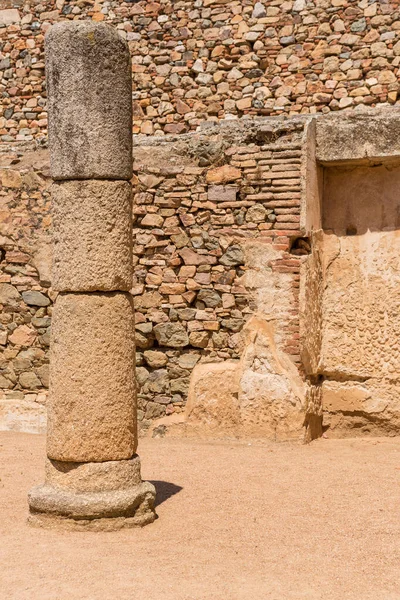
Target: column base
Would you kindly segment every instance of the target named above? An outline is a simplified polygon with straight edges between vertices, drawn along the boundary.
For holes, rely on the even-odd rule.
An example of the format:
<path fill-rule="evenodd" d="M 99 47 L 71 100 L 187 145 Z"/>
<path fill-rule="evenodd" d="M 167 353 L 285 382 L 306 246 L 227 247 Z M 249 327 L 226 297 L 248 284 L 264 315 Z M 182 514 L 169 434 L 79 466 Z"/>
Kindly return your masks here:
<path fill-rule="evenodd" d="M 156 517 L 154 506 L 155 496 L 155 488 L 151 483 L 140 481 L 140 459 L 136 454 L 131 460 L 111 461 L 100 463 L 69 463 L 48 460 L 46 466 L 46 482 L 34 488 L 28 494 L 30 513 L 28 520 L 29 524 L 40 527 L 64 529 L 103 531 L 115 530 L 127 527 L 141 527 L 154 521 Z"/>

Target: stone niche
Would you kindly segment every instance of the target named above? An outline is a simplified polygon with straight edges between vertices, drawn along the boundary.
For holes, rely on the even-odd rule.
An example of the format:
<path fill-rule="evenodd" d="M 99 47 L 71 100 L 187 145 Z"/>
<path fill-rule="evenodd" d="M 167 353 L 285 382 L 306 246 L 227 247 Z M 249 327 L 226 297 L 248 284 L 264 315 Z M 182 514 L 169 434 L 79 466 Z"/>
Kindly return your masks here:
<path fill-rule="evenodd" d="M 400 159 L 393 134 L 399 122 L 399 112 L 394 110 L 391 114 L 393 132 L 390 136 L 386 115 L 378 113 L 344 119 L 331 119 L 317 127 L 317 156 L 319 174 L 311 201 L 320 205 L 314 207 L 315 219 L 311 233 L 313 252 L 303 263 L 301 304 L 302 358 L 308 381 L 307 407 L 312 427 L 316 415 L 323 415 L 323 427 L 329 429 L 329 435 L 380 435 L 397 434 L 400 427 L 400 260 Z M 331 140 L 332 121 L 335 125 L 336 144 Z M 310 431 L 310 438 L 319 433 Z"/>

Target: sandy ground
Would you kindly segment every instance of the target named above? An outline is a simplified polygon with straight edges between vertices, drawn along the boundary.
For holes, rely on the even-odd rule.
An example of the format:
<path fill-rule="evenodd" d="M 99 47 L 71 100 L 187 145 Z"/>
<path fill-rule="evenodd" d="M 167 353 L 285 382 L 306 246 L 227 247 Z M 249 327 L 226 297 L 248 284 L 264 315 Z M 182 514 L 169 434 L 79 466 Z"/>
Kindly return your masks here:
<path fill-rule="evenodd" d="M 110 600 L 277 600 L 330 599 L 385 600 L 400 599 L 400 439 L 319 440 L 307 446 L 237 442 L 205 442 L 169 439 L 141 440 L 140 449 L 144 477 L 155 482 L 159 491 L 158 520 L 145 528 L 108 533 L 53 532 L 28 527 L 26 495 L 30 487 L 43 479 L 44 437 L 25 434 L 0 433 L 0 600 Z"/>

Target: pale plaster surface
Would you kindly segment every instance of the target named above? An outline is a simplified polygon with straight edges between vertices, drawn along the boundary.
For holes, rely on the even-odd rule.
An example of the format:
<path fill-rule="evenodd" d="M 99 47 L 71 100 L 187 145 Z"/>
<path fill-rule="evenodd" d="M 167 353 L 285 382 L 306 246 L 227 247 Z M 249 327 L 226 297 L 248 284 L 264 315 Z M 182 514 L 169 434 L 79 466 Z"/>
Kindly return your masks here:
<path fill-rule="evenodd" d="M 35 434 L 46 432 L 47 424 L 47 420 L 46 407 L 38 402 L 28 400 L 0 398 L 0 431 L 18 431 Z"/>
<path fill-rule="evenodd" d="M 87 181 L 75 181 L 55 182 L 52 186 L 53 242 L 53 289 L 57 291 L 89 292 L 94 291 L 129 291 L 132 287 L 132 244 L 131 187 L 130 182 L 89 180 Z"/>
<path fill-rule="evenodd" d="M 46 36 L 46 66 L 51 174 L 54 179 L 85 179 L 96 178 L 129 180 L 132 176 L 132 112 L 131 61 L 128 45 L 112 26 L 89 21 L 57 23 L 51 27 Z"/>

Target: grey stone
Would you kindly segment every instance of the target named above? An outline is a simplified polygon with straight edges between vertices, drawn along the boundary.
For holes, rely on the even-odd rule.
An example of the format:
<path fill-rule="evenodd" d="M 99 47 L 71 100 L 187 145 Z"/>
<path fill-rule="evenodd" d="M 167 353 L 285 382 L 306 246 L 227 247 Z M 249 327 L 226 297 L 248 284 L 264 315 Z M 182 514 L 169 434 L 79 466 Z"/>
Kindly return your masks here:
<path fill-rule="evenodd" d="M 7 283 L 0 283 L 0 303 L 3 304 L 15 305 L 17 301 L 21 299 L 21 295 L 15 287 Z"/>
<path fill-rule="evenodd" d="M 44 317 L 40 318 L 34 317 L 31 322 L 32 324 L 33 325 L 38 328 L 46 328 L 50 326 L 51 322 L 51 318 L 49 317 Z"/>
<path fill-rule="evenodd" d="M 152 419 L 159 418 L 165 414 L 165 409 L 166 411 L 165 405 L 160 404 L 160 403 L 149 401 L 146 407 L 145 419 Z"/>
<path fill-rule="evenodd" d="M 366 19 L 364 18 L 362 18 L 352 23 L 350 28 L 352 32 L 363 32 L 366 28 L 367 24 L 366 23 Z"/>
<path fill-rule="evenodd" d="M 136 347 L 140 349 L 141 350 L 145 350 L 151 348 L 154 344 L 154 336 L 151 332 L 151 334 L 144 334 L 137 330 L 136 329 L 135 336 Z"/>
<path fill-rule="evenodd" d="M 184 369 L 191 369 L 196 365 L 200 358 L 199 354 L 187 353 L 183 354 L 179 357 L 178 362 L 179 366 Z"/>
<path fill-rule="evenodd" d="M 280 41 L 281 45 L 285 46 L 290 45 L 295 43 L 295 41 L 296 41 L 294 36 L 284 36 L 282 37 L 281 37 L 279 41 Z"/>
<path fill-rule="evenodd" d="M 252 18 L 262 18 L 267 16 L 266 9 L 265 11 L 265 6 L 260 2 L 256 2 L 252 14 Z"/>
<path fill-rule="evenodd" d="M 26 372 L 30 370 L 32 366 L 32 362 L 27 358 L 22 357 L 20 352 L 20 354 L 17 358 L 12 361 L 12 367 L 15 373 L 19 374 L 25 371 Z"/>
<path fill-rule="evenodd" d="M 185 395 L 187 395 L 189 388 L 189 378 L 180 378 L 171 381 L 171 393 L 181 393 Z"/>
<path fill-rule="evenodd" d="M 169 391 L 169 380 L 168 373 L 166 369 L 159 369 L 150 373 L 146 381 L 144 388 L 144 393 L 150 392 L 159 394 L 164 393 Z"/>
<path fill-rule="evenodd" d="M 140 331 L 142 334 L 147 335 L 152 333 L 153 327 L 152 323 L 150 322 L 146 322 L 144 323 L 140 323 L 135 325 L 135 327 L 136 331 Z"/>
<path fill-rule="evenodd" d="M 184 321 L 189 321 L 195 318 L 196 310 L 197 309 L 188 308 L 177 310 L 179 319 L 183 320 Z"/>
<path fill-rule="evenodd" d="M 43 386 L 47 388 L 49 387 L 49 364 L 45 364 L 35 370 Z"/>
<path fill-rule="evenodd" d="M 136 378 L 139 386 L 141 386 L 145 383 L 149 376 L 149 371 L 144 367 L 138 367 L 136 370 Z"/>
<path fill-rule="evenodd" d="M 8 379 L 2 375 L 0 375 L 0 389 L 9 389 L 13 387 L 13 383 Z"/>
<path fill-rule="evenodd" d="M 19 382 L 22 388 L 31 390 L 36 389 L 42 387 L 42 384 L 38 377 L 32 372 L 23 372 L 19 377 Z"/>
<path fill-rule="evenodd" d="M 131 61 L 128 46 L 115 29 L 105 24 L 88 21 L 59 22 L 50 28 L 45 37 L 49 132 L 51 174 L 54 179 L 85 179 L 96 178 L 129 180 L 132 176 L 132 106 Z"/>
<path fill-rule="evenodd" d="M 40 292 L 36 291 L 26 291 L 22 293 L 22 297 L 24 301 L 27 305 L 44 307 L 50 305 L 50 299 L 46 296 Z"/>
<path fill-rule="evenodd" d="M 226 266 L 232 266 L 239 265 L 243 264 L 245 259 L 243 250 L 242 250 L 241 246 L 237 245 L 229 246 L 225 253 L 219 260 L 220 263 Z"/>
<path fill-rule="evenodd" d="M 189 344 L 189 340 L 186 329 L 179 323 L 162 323 L 154 326 L 154 332 L 158 343 L 162 346 L 177 347 L 177 348 L 186 346 Z"/>
<path fill-rule="evenodd" d="M 221 326 L 232 331 L 237 332 L 241 330 L 243 326 L 244 322 L 242 319 L 238 319 L 232 318 L 230 319 L 223 319 L 221 322 Z"/>
<path fill-rule="evenodd" d="M 198 292 L 197 299 L 203 302 L 208 307 L 214 308 L 220 305 L 222 302 L 221 296 L 215 291 L 211 289 L 203 289 Z"/>

